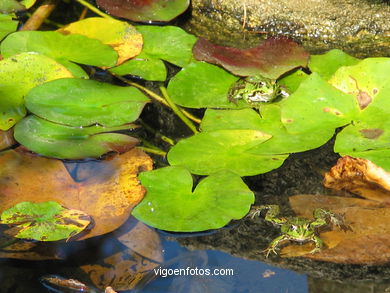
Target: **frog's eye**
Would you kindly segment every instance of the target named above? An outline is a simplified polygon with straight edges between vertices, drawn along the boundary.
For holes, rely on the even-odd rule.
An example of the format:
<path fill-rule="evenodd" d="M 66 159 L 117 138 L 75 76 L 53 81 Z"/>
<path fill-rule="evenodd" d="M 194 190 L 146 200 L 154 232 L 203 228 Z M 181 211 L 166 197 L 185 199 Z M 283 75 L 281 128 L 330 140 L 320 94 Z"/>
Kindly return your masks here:
<path fill-rule="evenodd" d="M 298 227 L 295 225 L 291 225 L 291 230 L 296 231 Z"/>

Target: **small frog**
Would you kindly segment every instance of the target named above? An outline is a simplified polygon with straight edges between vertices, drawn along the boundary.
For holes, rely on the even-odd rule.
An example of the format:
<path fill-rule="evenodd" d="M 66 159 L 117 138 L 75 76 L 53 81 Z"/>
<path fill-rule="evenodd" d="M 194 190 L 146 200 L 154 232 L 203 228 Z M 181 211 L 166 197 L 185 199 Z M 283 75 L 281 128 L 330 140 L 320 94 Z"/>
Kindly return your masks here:
<path fill-rule="evenodd" d="M 235 83 L 230 89 L 228 94 L 229 100 L 234 103 L 241 99 L 245 100 L 249 104 L 254 107 L 259 107 L 263 103 L 268 103 L 273 102 L 276 98 L 281 97 L 287 97 L 289 94 L 278 85 L 275 80 L 265 78 L 259 75 L 242 78 Z"/>
<path fill-rule="evenodd" d="M 321 208 L 315 209 L 313 213 L 314 219 L 309 219 L 297 217 L 276 217 L 279 213 L 279 206 L 275 205 L 261 205 L 263 206 L 253 207 L 251 214 L 250 214 L 252 218 L 260 214 L 263 209 L 268 210 L 265 216 L 265 220 L 277 225 L 280 225 L 281 229 L 282 235 L 274 239 L 264 251 L 267 257 L 272 252 L 277 254 L 276 249 L 279 244 L 284 241 L 307 242 L 312 240 L 315 244 L 315 248 L 309 252 L 313 254 L 320 251 L 323 247 L 323 241 L 317 236 L 317 228 L 330 224 L 330 223 L 337 226 L 343 230 L 347 230 L 348 228 L 344 223 L 343 217 Z"/>

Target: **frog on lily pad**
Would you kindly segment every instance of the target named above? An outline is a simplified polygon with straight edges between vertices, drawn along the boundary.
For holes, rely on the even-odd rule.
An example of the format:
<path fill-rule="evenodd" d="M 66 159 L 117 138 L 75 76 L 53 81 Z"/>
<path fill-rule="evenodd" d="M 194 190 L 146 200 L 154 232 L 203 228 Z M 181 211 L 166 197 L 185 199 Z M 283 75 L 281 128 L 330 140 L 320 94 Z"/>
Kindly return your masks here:
<path fill-rule="evenodd" d="M 263 103 L 269 103 L 274 101 L 278 98 L 288 97 L 289 95 L 281 86 L 277 84 L 276 80 L 265 78 L 260 75 L 255 75 L 239 79 L 230 89 L 228 95 L 229 101 L 230 101 L 236 104 L 238 100 L 242 99 L 252 106 L 257 108 Z"/>
<path fill-rule="evenodd" d="M 310 251 L 311 254 L 321 251 L 324 245 L 318 234 L 317 228 L 324 227 L 330 224 L 334 225 L 345 231 L 350 229 L 344 222 L 343 216 L 331 212 L 325 209 L 319 208 L 315 209 L 313 213 L 314 219 L 309 219 L 298 217 L 278 217 L 279 211 L 280 210 L 278 205 L 263 205 L 253 207 L 250 214 L 252 218 L 260 214 L 264 210 L 268 210 L 265 216 L 265 220 L 281 227 L 282 235 L 274 239 L 264 251 L 267 258 L 271 252 L 277 254 L 276 248 L 284 241 L 291 241 L 303 243 L 311 241 L 315 243 L 315 248 Z"/>

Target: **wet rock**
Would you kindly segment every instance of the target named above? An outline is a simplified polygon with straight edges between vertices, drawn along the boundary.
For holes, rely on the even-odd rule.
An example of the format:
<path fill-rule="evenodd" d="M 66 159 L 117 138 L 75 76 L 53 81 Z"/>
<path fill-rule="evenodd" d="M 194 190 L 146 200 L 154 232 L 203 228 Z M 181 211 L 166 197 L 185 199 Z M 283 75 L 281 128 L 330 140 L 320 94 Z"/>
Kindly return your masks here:
<path fill-rule="evenodd" d="M 251 0 L 192 0 L 192 18 L 186 23 L 186 28 L 193 33 L 220 44 L 242 47 L 249 47 L 258 44 L 260 39 L 264 39 L 270 36 L 287 36 L 301 43 L 312 53 L 320 53 L 337 47 L 357 57 L 378 56 L 390 56 L 390 2 L 386 0 L 271 0 L 264 1 Z"/>

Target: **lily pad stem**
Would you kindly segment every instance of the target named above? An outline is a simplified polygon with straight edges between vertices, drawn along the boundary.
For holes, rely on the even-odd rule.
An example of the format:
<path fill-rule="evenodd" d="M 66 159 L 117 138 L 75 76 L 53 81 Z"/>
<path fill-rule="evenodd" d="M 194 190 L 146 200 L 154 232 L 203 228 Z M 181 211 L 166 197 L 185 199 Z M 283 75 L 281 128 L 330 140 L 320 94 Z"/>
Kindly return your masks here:
<path fill-rule="evenodd" d="M 38 30 L 42 24 L 45 21 L 55 8 L 57 4 L 57 0 L 50 0 L 48 1 L 47 1 L 36 9 L 26 22 L 21 29 L 23 31 L 27 31 Z"/>
<path fill-rule="evenodd" d="M 181 111 L 173 102 L 170 98 L 165 87 L 161 86 L 160 85 L 160 90 L 163 96 L 169 105 L 170 107 L 179 118 L 192 130 L 195 135 L 196 133 L 197 135 L 198 131 L 195 126 Z"/>
<path fill-rule="evenodd" d="M 144 128 L 148 131 L 154 134 L 162 140 L 173 146 L 174 144 L 175 146 L 175 141 L 172 139 L 164 135 L 163 135 L 159 132 L 151 127 L 143 121 L 140 118 L 139 121 L 143 128 Z"/>
<path fill-rule="evenodd" d="M 161 150 L 153 149 L 155 148 L 141 147 L 137 147 L 140 149 L 146 152 L 150 153 L 164 157 L 165 157 L 167 153 Z"/>
<path fill-rule="evenodd" d="M 75 0 L 78 2 L 85 7 L 86 7 L 93 12 L 98 15 L 108 19 L 114 19 L 114 18 L 107 14 L 103 12 L 97 8 L 86 1 L 84 0 Z"/>
<path fill-rule="evenodd" d="M 132 82 L 121 76 L 111 72 L 108 72 L 112 75 L 123 82 L 131 86 L 133 86 L 141 90 L 147 94 L 152 98 L 157 101 L 168 107 L 170 107 L 170 106 L 167 102 L 167 101 L 157 94 L 150 90 L 136 83 Z M 201 120 L 190 113 L 183 109 L 181 109 L 182 113 L 188 118 L 196 123 L 200 124 Z"/>

